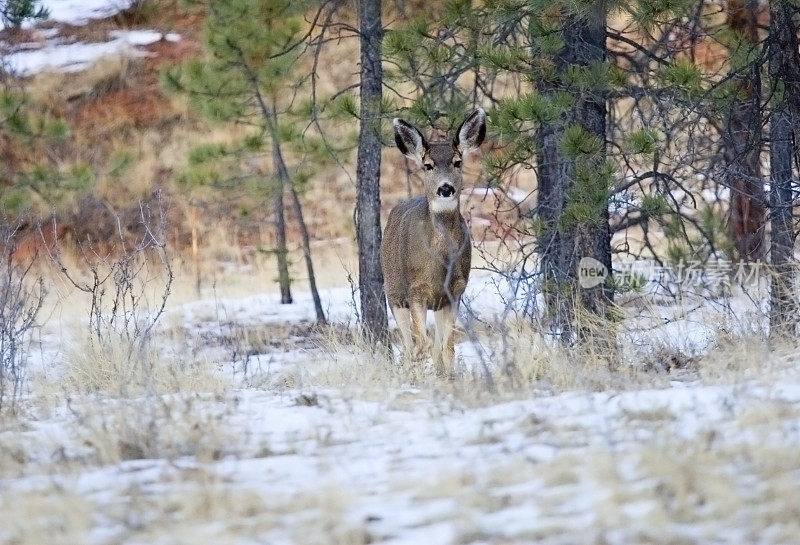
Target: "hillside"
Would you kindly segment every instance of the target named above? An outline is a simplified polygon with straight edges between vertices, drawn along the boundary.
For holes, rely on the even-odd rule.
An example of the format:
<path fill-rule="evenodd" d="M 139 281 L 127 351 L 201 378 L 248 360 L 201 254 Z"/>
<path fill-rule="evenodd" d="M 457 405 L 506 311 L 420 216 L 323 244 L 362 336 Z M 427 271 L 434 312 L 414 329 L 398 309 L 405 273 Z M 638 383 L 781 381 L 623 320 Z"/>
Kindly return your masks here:
<path fill-rule="evenodd" d="M 140 201 L 149 201 L 156 190 L 164 191 L 169 203 L 169 241 L 179 256 L 190 254 L 192 230 L 197 228 L 204 277 L 211 277 L 229 264 L 257 264 L 258 269 L 273 269 L 269 253 L 275 244 L 270 205 L 264 198 L 249 193 L 249 185 L 232 186 L 224 192 L 187 188 L 180 183 L 190 169 L 190 157 L 195 149 L 211 146 L 235 145 L 247 132 L 247 127 L 206 122 L 180 96 L 169 94 L 159 80 L 162 69 L 202 56 L 202 9 L 189 9 L 176 0 L 154 0 L 125 7 L 124 3 L 99 2 L 83 4 L 79 9 L 68 2 L 50 1 L 50 18 L 19 30 L 5 29 L 0 34 L 9 87 L 25 92 L 29 112 L 64 123 L 65 138 L 28 140 L 0 131 L 5 167 L 0 173 L 0 184 L 16 190 L 3 194 L 10 211 L 32 206 L 35 216 L 46 218 L 55 210 L 59 226 L 58 236 L 67 241 L 105 241 L 115 236 L 117 216 L 128 226 L 135 225 Z M 354 152 L 346 164 L 323 167 L 306 185 L 302 196 L 312 238 L 321 263 L 353 262 Z M 515 199 L 481 189 L 468 194 L 467 214 L 478 236 L 493 238 L 503 217 L 517 217 Z M 357 43 L 351 39 L 338 42 L 322 52 L 319 89 L 342 89 L 356 82 L 352 66 L 357 65 Z M 421 179 L 410 170 L 400 154 L 386 148 L 382 174 L 383 206 L 385 214 L 400 200 L 421 191 Z M 268 149 L 260 157 L 248 161 L 249 172 L 257 176 L 273 175 Z M 291 253 L 299 263 L 299 236 L 290 205 L 286 207 Z M 31 191 L 25 188 L 32 171 L 49 172 L 61 181 L 47 182 Z M 470 184 L 482 186 L 478 157 L 465 170 Z M 356 128 L 355 119 L 332 130 L 351 135 Z M 518 189 L 513 195 L 530 207 L 529 190 Z M 330 271 L 338 283 L 344 281 L 343 275 Z M 299 266 L 295 274 L 302 279 L 304 273 Z"/>

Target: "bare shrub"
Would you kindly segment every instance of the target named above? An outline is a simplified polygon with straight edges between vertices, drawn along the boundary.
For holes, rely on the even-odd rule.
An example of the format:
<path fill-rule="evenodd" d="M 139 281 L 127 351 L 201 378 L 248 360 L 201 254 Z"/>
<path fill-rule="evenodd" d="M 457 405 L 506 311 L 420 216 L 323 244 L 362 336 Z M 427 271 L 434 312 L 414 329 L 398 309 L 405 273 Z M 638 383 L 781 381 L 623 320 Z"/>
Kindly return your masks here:
<path fill-rule="evenodd" d="M 89 299 L 89 310 L 85 328 L 86 352 L 81 358 L 100 366 L 97 373 L 109 373 L 111 378 L 97 380 L 100 389 L 110 381 L 118 381 L 124 395 L 127 375 L 132 386 L 142 386 L 144 382 L 154 380 L 156 366 L 146 367 L 158 358 L 148 356 L 155 327 L 164 312 L 174 279 L 174 274 L 166 243 L 166 211 L 161 195 L 158 191 L 152 203 L 140 203 L 139 224 L 126 229 L 118 218 L 116 240 L 106 243 L 107 248 L 102 254 L 90 240 L 77 242 L 81 266 L 78 271 L 67 268 L 60 244 L 48 249 L 51 259 L 67 282 Z M 55 233 L 56 227 L 54 219 L 52 227 Z"/>
<path fill-rule="evenodd" d="M 22 392 L 26 374 L 29 345 L 32 333 L 38 328 L 37 317 L 44 300 L 45 292 L 43 279 L 33 274 L 34 258 L 24 259 L 18 256 L 18 236 L 21 224 L 19 221 L 12 223 L 0 218 L 0 257 L 1 261 L 0 266 L 0 411 L 9 407 L 13 411 Z"/>

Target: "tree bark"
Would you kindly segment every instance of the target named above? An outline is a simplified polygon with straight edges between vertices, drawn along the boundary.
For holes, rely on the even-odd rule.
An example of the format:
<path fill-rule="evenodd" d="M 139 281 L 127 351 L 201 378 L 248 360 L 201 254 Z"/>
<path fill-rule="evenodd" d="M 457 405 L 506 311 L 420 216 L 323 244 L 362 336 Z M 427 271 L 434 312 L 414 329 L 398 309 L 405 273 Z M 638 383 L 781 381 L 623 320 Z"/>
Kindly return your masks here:
<path fill-rule="evenodd" d="M 380 204 L 380 175 L 381 157 L 380 124 L 382 89 L 381 45 L 382 39 L 381 0 L 358 0 L 361 57 L 360 86 L 360 129 L 357 158 L 356 230 L 359 253 L 359 284 L 363 335 L 372 342 L 384 345 L 388 342 L 388 321 L 380 256 L 381 239 Z"/>
<path fill-rule="evenodd" d="M 275 250 L 278 268 L 278 279 L 281 295 L 281 304 L 291 304 L 293 301 L 290 288 L 291 281 L 288 269 L 288 252 L 286 238 L 286 227 L 283 194 L 285 179 L 280 173 L 281 166 L 283 162 L 279 147 L 275 145 L 273 147 L 273 166 L 278 173 L 276 179 L 278 182 L 273 200 L 274 222 L 276 242 Z"/>
<path fill-rule="evenodd" d="M 306 263 L 307 271 L 309 279 L 309 284 L 314 305 L 317 323 L 323 325 L 327 323 L 317 287 L 310 246 L 310 236 L 305 222 L 299 197 L 293 185 L 290 184 L 289 189 L 294 211 L 300 228 L 304 258 Z"/>
<path fill-rule="evenodd" d="M 723 138 L 727 168 L 726 183 L 731 192 L 730 211 L 728 229 L 739 259 L 750 262 L 762 259 L 765 251 L 765 237 L 766 201 L 760 164 L 760 154 L 762 149 L 761 126 L 761 90 L 760 63 L 752 62 L 743 67 L 737 66 L 731 67 L 735 90 L 730 105 Z M 737 45 L 748 49 L 747 54 L 758 47 L 757 0 L 729 0 L 727 18 L 728 26 L 744 38 L 744 42 Z M 740 55 L 746 52 L 731 50 L 731 56 Z"/>
<path fill-rule="evenodd" d="M 571 124 L 578 124 L 588 133 L 602 141 L 601 161 L 605 157 L 606 125 L 606 100 L 595 91 L 585 92 L 573 91 L 576 102 L 564 120 L 541 127 L 537 136 L 538 190 L 537 212 L 544 225 L 544 231 L 538 242 L 541 259 L 541 272 L 548 313 L 562 341 L 572 343 L 575 323 L 587 312 L 596 317 L 603 318 L 613 295 L 609 280 L 612 272 L 609 219 L 607 200 L 599 208 L 599 217 L 590 223 L 572 224 L 563 221 L 565 210 L 570 202 L 574 181 L 575 160 L 566 156 L 560 145 L 565 128 Z M 555 60 L 558 81 L 554 83 L 540 83 L 540 91 L 547 95 L 566 86 L 563 77 L 570 66 L 600 63 L 606 60 L 606 2 L 597 2 L 588 12 L 580 16 L 571 16 L 566 19 L 563 32 L 565 45 Z M 607 281 L 593 287 L 581 288 L 578 279 L 578 269 L 581 258 L 591 257 L 606 267 Z M 584 335 L 580 326 L 578 332 L 579 339 Z M 598 176 L 596 184 L 606 183 Z"/>
<path fill-rule="evenodd" d="M 278 119 L 274 98 L 272 103 L 266 107 L 266 115 L 267 127 L 273 147 L 273 156 L 275 160 L 275 169 L 280 180 L 281 187 L 288 187 L 290 198 L 300 228 L 303 252 L 309 278 L 309 284 L 315 309 L 317 324 L 327 324 L 317 287 L 310 247 L 310 236 L 305 222 L 301 203 L 293 184 L 281 152 L 280 139 L 278 132 Z"/>
<path fill-rule="evenodd" d="M 291 304 L 293 300 L 291 295 L 290 286 L 291 281 L 288 269 L 288 251 L 286 242 L 285 211 L 283 198 L 286 185 L 292 183 L 281 152 L 277 123 L 277 117 L 274 107 L 270 108 L 263 96 L 256 73 L 249 65 L 242 50 L 237 47 L 233 47 L 238 55 L 239 65 L 250 84 L 251 91 L 268 129 L 272 145 L 273 168 L 276 174 L 278 185 L 273 203 L 273 208 L 275 217 L 274 221 L 276 236 L 276 247 L 275 251 L 278 265 L 279 283 L 281 294 L 281 304 Z"/>
<path fill-rule="evenodd" d="M 773 110 L 770 117 L 770 165 L 771 169 L 770 196 L 770 263 L 771 267 L 770 334 L 773 338 L 794 334 L 798 311 L 794 288 L 794 260 L 793 251 L 795 239 L 792 222 L 792 166 L 798 134 L 799 110 L 790 108 L 789 95 L 800 83 L 797 77 L 800 72 L 800 58 L 798 54 L 797 30 L 792 20 L 790 9 L 784 2 L 772 0 L 770 7 L 769 71 L 771 88 L 775 90 Z"/>

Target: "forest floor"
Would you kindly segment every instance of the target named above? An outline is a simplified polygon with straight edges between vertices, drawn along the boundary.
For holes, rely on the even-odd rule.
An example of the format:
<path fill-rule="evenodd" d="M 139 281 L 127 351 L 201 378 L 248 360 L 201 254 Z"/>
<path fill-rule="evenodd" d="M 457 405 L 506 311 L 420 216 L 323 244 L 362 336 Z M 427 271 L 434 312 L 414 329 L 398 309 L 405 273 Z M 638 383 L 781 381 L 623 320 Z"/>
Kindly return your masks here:
<path fill-rule="evenodd" d="M 485 327 L 458 344 L 460 367 L 454 381 L 437 379 L 428 368 L 408 369 L 376 356 L 347 337 L 355 316 L 349 288 L 326 289 L 321 296 L 334 327 L 313 327 L 309 294 L 297 293 L 294 305 L 279 305 L 275 295 L 208 299 L 169 306 L 150 350 L 131 358 L 94 351 L 81 338 L 82 319 L 69 308 L 50 315 L 31 363 L 29 390 L 15 415 L 5 415 L 0 433 L 0 544 L 210 543 L 469 544 L 508 543 L 797 543 L 800 529 L 797 495 L 800 489 L 800 358 L 795 350 L 771 350 L 755 340 L 724 341 L 725 315 L 695 310 L 666 326 L 624 355 L 613 372 L 588 356 L 572 360 L 523 328 L 503 332 L 489 328 L 507 309 L 508 286 L 494 276 L 477 274 L 465 300 Z M 707 341 L 700 347 L 676 346 L 691 336 Z M 513 361 L 520 373 L 508 376 L 503 362 Z"/>

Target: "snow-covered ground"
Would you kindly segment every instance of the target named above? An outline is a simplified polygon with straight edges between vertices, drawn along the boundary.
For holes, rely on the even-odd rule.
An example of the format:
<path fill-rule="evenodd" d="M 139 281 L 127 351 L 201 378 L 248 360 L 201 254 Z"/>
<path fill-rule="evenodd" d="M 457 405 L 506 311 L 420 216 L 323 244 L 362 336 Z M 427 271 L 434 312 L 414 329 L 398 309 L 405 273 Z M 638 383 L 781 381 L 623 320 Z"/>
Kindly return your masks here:
<path fill-rule="evenodd" d="M 382 400 L 366 401 L 335 391 L 317 391 L 304 397 L 295 392 L 233 391 L 213 401 L 193 396 L 168 401 L 169 409 L 129 409 L 120 416 L 77 404 L 71 412 L 0 435 L 11 455 L 27 459 L 18 474 L 4 477 L 0 499 L 0 541 L 18 543 L 14 538 L 37 529 L 36 537 L 48 543 L 408 543 L 797 543 L 796 493 L 800 488 L 796 449 L 800 436 L 800 381 L 769 385 L 754 383 L 720 387 L 681 387 L 618 393 L 573 393 L 473 408 L 448 396 L 437 399 L 412 389 L 389 392 Z M 136 425 L 154 436 L 142 450 L 134 445 Z M 119 453 L 97 455 L 102 447 Z"/>
<path fill-rule="evenodd" d="M 164 33 L 152 30 L 111 30 L 106 40 L 98 42 L 75 41 L 68 35 L 63 35 L 58 28 L 37 29 L 31 21 L 24 26 L 32 29 L 34 40 L 23 43 L 0 43 L 1 60 L 5 70 L 23 78 L 45 71 L 73 72 L 83 70 L 100 59 L 112 57 L 138 57 L 148 55 L 143 47 L 162 40 L 174 42 L 180 40 L 180 35 L 173 33 Z M 132 5 L 132 0 L 45 0 L 41 5 L 49 10 L 48 22 L 81 26 L 93 20 L 111 16 Z"/>
<path fill-rule="evenodd" d="M 309 294 L 295 293 L 296 304 L 283 306 L 271 295 L 201 301 L 170 308 L 157 344 L 172 347 L 165 369 L 175 372 L 174 393 L 122 395 L 108 391 L 91 394 L 74 391 L 97 377 L 73 373 L 69 383 L 53 372 L 32 378 L 33 391 L 20 416 L 4 421 L 0 433 L 0 543 L 340 543 L 344 544 L 631 543 L 797 543 L 800 527 L 796 498 L 800 488 L 800 359 L 796 354 L 739 350 L 702 363 L 709 368 L 681 374 L 619 372 L 610 380 L 555 388 L 541 383 L 492 391 L 479 375 L 465 373 L 450 383 L 424 373 L 411 376 L 343 341 L 330 341 L 303 328 L 313 316 Z M 509 286 L 489 274 L 475 274 L 467 298 L 484 324 L 501 318 L 509 306 Z M 355 310 L 350 288 L 337 288 L 321 293 L 331 321 L 352 324 Z M 712 320 L 687 313 L 686 321 L 674 320 L 661 330 L 663 342 Z M 553 362 L 564 373 L 588 373 L 575 363 Z M 68 367 L 82 355 L 73 349 L 60 365 Z M 516 343 L 533 357 L 541 345 Z M 469 358 L 470 342 L 459 344 L 461 358 Z M 491 334 L 480 337 L 491 348 Z M 173 366 L 200 362 L 181 370 Z"/>
<path fill-rule="evenodd" d="M 170 33 L 165 35 L 157 31 L 147 30 L 143 31 L 112 31 L 109 41 L 90 43 L 65 43 L 56 39 L 49 39 L 40 47 L 18 50 L 4 56 L 5 68 L 15 75 L 24 77 L 48 70 L 53 71 L 72 72 L 84 70 L 99 59 L 111 57 L 139 57 L 147 55 L 140 47 L 163 40 L 176 41 L 181 38 L 176 34 Z"/>

